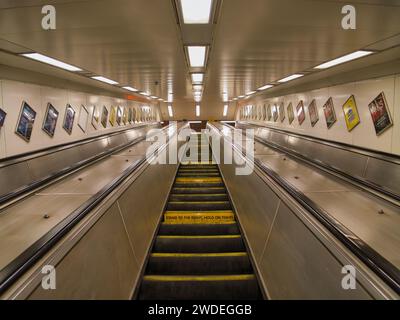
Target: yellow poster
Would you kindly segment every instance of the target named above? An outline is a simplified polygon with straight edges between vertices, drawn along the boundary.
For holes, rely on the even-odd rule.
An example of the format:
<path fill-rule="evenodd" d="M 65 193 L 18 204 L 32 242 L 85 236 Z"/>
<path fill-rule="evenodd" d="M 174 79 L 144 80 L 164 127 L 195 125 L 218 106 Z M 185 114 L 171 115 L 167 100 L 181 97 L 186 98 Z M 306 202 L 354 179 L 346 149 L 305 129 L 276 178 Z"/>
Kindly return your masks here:
<path fill-rule="evenodd" d="M 348 131 L 350 132 L 351 131 L 360 123 L 360 119 L 355 99 L 356 98 L 352 95 L 345 103 L 342 108 L 344 113 L 346 123 Z"/>
<path fill-rule="evenodd" d="M 118 107 L 112 106 L 111 109 L 109 121 L 111 125 L 111 126 L 115 126 L 116 122 L 117 108 Z"/>

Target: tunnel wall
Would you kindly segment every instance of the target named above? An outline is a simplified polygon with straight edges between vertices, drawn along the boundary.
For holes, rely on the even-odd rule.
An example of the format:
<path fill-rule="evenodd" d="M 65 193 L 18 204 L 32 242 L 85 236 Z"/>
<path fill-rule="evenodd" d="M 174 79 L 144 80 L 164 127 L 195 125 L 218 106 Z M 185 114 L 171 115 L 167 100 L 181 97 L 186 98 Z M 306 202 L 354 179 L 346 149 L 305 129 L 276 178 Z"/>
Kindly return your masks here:
<path fill-rule="evenodd" d="M 62 89 L 9 80 L 0 80 L 0 108 L 7 113 L 3 127 L 0 128 L 0 159 L 62 144 L 72 142 L 106 133 L 117 131 L 123 128 L 133 127 L 136 124 L 121 125 L 111 126 L 107 119 L 107 128 L 102 127 L 101 122 L 95 123 L 96 129 L 92 124 L 92 117 L 95 105 L 100 113 L 100 119 L 103 106 L 107 108 L 110 117 L 110 112 L 111 106 L 134 107 L 137 113 L 144 104 L 108 96 L 95 95 L 72 90 Z M 15 133 L 18 120 L 23 101 L 26 101 L 36 112 L 36 119 L 33 128 L 31 139 L 28 143 Z M 50 103 L 56 108 L 59 113 L 58 119 L 54 136 L 51 137 L 41 129 L 42 127 L 48 103 Z M 75 119 L 71 135 L 68 134 L 63 128 L 64 117 L 67 103 L 71 105 L 75 111 Z M 78 126 L 78 122 L 81 105 L 85 106 L 89 114 L 85 132 Z M 160 121 L 160 115 L 158 105 L 153 105 L 157 116 L 156 120 Z"/>
<path fill-rule="evenodd" d="M 236 113 L 236 120 L 240 119 L 240 111 L 246 106 L 250 105 L 254 106 L 258 115 L 262 110 L 263 106 L 284 104 L 285 114 L 285 118 L 282 123 L 279 117 L 275 123 L 273 118 L 269 121 L 256 118 L 250 120 L 296 133 L 308 135 L 328 140 L 366 148 L 379 151 L 400 155 L 400 123 L 400 75 L 394 75 L 378 78 L 345 84 L 271 98 L 259 101 L 255 100 L 247 100 L 240 104 Z M 381 92 L 384 92 L 387 104 L 394 125 L 378 136 L 375 131 L 374 126 L 368 106 Z M 360 117 L 360 124 L 350 132 L 347 130 L 342 106 L 351 95 L 354 95 Z M 336 113 L 337 121 L 329 130 L 326 123 L 323 106 L 330 96 L 332 98 L 334 107 Z M 312 128 L 308 106 L 314 98 L 315 99 L 319 117 L 319 121 Z M 300 100 L 303 100 L 306 118 L 303 124 L 299 125 L 296 113 L 296 107 Z M 295 115 L 294 121 L 289 125 L 287 110 L 289 103 L 292 103 Z"/>

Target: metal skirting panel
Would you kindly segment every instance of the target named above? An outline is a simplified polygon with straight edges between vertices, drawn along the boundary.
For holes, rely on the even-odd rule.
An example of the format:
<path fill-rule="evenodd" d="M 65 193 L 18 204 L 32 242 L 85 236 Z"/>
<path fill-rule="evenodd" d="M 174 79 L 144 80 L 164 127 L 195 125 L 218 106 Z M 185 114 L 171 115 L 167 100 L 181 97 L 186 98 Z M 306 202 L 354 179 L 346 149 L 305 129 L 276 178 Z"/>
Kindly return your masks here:
<path fill-rule="evenodd" d="M 365 172 L 365 179 L 369 181 L 373 182 L 390 190 L 397 194 L 400 194 L 400 166 L 396 165 L 374 158 L 370 158 Z"/>
<path fill-rule="evenodd" d="M 32 300 L 43 299 L 129 299 L 134 285 L 136 276 L 139 271 L 139 267 L 137 263 L 117 204 L 114 204 L 90 230 L 85 235 L 78 243 L 62 260 L 56 267 L 56 290 L 44 290 L 39 285 L 29 297 Z"/>
<path fill-rule="evenodd" d="M 32 180 L 27 163 L 26 162 L 22 162 L 17 164 L 3 168 L 0 168 L 0 196 L 10 193 L 19 188 L 30 183 Z"/>

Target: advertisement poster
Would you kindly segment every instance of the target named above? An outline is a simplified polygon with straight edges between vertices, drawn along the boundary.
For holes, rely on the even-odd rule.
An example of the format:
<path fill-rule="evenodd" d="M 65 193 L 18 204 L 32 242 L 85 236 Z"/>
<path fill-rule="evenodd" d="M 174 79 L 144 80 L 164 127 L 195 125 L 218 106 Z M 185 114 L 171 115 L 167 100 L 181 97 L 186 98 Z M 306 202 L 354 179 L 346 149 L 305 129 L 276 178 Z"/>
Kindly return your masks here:
<path fill-rule="evenodd" d="M 311 126 L 314 127 L 315 125 L 319 120 L 319 116 L 317 107 L 315 99 L 313 99 L 308 108 L 309 110 L 310 120 L 311 122 Z"/>
<path fill-rule="evenodd" d="M 109 121 L 111 125 L 111 126 L 115 126 L 116 122 L 117 111 L 117 107 L 113 106 L 111 106 Z"/>
<path fill-rule="evenodd" d="M 99 123 L 100 115 L 99 109 L 95 106 L 93 106 L 93 111 L 91 123 L 95 130 L 96 128 L 97 130 L 97 124 Z"/>
<path fill-rule="evenodd" d="M 78 126 L 80 127 L 83 132 L 86 132 L 89 115 L 89 113 L 85 106 L 83 105 L 81 105 L 78 122 Z"/>
<path fill-rule="evenodd" d="M 128 123 L 132 123 L 133 121 L 133 112 L 132 108 L 129 108 L 128 111 Z M 241 114 L 242 116 L 242 111 L 240 112 Z"/>
<path fill-rule="evenodd" d="M 47 106 L 47 108 L 44 120 L 42 127 L 42 130 L 46 132 L 50 137 L 53 137 L 55 132 L 57 122 L 59 114 L 59 113 L 54 107 L 54 106 L 49 103 Z"/>
<path fill-rule="evenodd" d="M 129 115 L 128 114 L 128 109 L 127 107 L 123 107 L 123 123 L 125 126 L 128 122 Z"/>
<path fill-rule="evenodd" d="M 280 121 L 283 122 L 284 122 L 286 116 L 285 113 L 284 104 L 283 102 L 279 105 L 279 109 Z"/>
<path fill-rule="evenodd" d="M 272 106 L 268 105 L 267 110 L 267 115 L 268 121 L 271 121 L 272 117 L 271 107 Z"/>
<path fill-rule="evenodd" d="M 64 119 L 63 127 L 66 132 L 70 135 L 72 134 L 73 127 L 76 113 L 74 109 L 68 104 L 66 107 Z"/>
<path fill-rule="evenodd" d="M 118 125 L 121 125 L 122 118 L 123 112 L 122 107 L 118 107 L 117 111 L 117 115 L 116 120 Z"/>
<path fill-rule="evenodd" d="M 342 108 L 343 110 L 346 123 L 348 131 L 350 132 L 351 131 L 360 123 L 360 119 L 355 99 L 356 98 L 352 95 L 344 104 Z"/>
<path fill-rule="evenodd" d="M 384 93 L 382 92 L 368 105 L 376 133 L 378 136 L 393 125 L 392 119 L 388 109 Z"/>
<path fill-rule="evenodd" d="M 26 141 L 29 142 L 30 140 L 36 116 L 36 112 L 25 102 L 23 102 L 22 108 L 20 114 L 19 119 L 17 124 L 16 133 L 22 138 Z"/>
<path fill-rule="evenodd" d="M 277 122 L 279 116 L 278 111 L 278 107 L 277 105 L 273 105 L 272 110 L 273 114 L 273 118 L 274 122 Z"/>
<path fill-rule="evenodd" d="M 108 127 L 107 126 L 108 114 L 108 109 L 104 106 L 103 106 L 101 119 L 101 123 L 104 128 Z"/>
<path fill-rule="evenodd" d="M 305 119 L 305 114 L 304 107 L 302 99 L 297 106 L 296 109 L 298 121 L 300 126 L 302 125 Z"/>
<path fill-rule="evenodd" d="M 4 110 L 0 109 L 0 128 L 3 127 L 7 113 Z"/>
<path fill-rule="evenodd" d="M 337 120 L 332 98 L 330 97 L 324 105 L 323 108 L 324 113 L 328 129 L 330 129 Z"/>
<path fill-rule="evenodd" d="M 289 103 L 288 107 L 287 108 L 288 116 L 289 124 L 292 124 L 293 120 L 294 122 L 295 115 L 294 117 L 294 112 L 292 103 Z"/>

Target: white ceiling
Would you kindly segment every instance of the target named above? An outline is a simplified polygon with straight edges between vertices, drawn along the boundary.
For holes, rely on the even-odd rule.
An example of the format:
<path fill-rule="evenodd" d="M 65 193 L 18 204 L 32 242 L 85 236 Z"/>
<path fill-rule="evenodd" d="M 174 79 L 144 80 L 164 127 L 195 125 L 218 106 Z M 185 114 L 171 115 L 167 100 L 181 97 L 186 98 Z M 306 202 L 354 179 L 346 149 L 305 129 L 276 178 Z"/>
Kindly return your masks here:
<path fill-rule="evenodd" d="M 207 70 L 204 96 L 201 108 L 201 119 L 221 119 L 223 108 L 222 94 L 225 90 L 232 98 L 296 72 L 306 71 L 323 62 L 371 45 L 400 33 L 400 0 L 354 0 L 350 2 L 357 7 L 357 30 L 346 31 L 341 28 L 341 7 L 349 1 L 329 0 L 223 0 L 214 25 L 200 29 L 180 28 L 172 0 L 66 0 L 52 1 L 26 0 L 10 1 L 0 0 L 0 48 L 15 52 L 36 51 L 80 67 L 90 72 L 111 78 L 125 85 L 129 85 L 166 99 L 169 89 L 174 92 L 174 115 L 176 119 L 195 119 L 195 109 L 191 89 L 189 73 L 183 48 L 183 42 L 212 41 Z M 57 10 L 57 31 L 45 31 L 41 29 L 41 5 L 54 4 Z M 166 105 L 162 104 L 162 111 L 167 119 Z M 234 110 L 233 105 L 230 109 L 229 117 L 233 117 Z"/>

